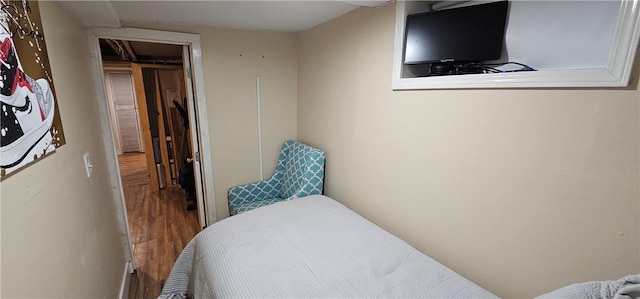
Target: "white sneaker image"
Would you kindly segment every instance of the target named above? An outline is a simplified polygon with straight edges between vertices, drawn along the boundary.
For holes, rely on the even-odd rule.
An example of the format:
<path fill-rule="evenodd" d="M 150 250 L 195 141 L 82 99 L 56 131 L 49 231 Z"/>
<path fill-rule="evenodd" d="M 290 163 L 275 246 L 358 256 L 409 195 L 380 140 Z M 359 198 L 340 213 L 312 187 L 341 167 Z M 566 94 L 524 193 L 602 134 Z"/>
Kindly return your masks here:
<path fill-rule="evenodd" d="M 47 80 L 43 79 L 34 80 L 24 73 L 11 38 L 2 33 L 4 39 L 0 41 L 0 141 L 0 168 L 9 169 L 26 164 L 43 155 L 49 150 L 51 142 L 41 142 L 45 139 L 52 140 L 50 129 L 52 125 L 54 116 L 54 97 Z M 48 143 L 45 147 L 43 143 Z"/>

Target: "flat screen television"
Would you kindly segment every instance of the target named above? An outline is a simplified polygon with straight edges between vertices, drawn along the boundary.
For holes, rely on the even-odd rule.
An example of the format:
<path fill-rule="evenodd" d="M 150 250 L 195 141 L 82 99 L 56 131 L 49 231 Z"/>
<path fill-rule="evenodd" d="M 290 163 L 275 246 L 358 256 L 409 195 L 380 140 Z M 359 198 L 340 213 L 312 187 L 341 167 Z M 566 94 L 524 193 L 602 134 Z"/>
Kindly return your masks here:
<path fill-rule="evenodd" d="M 508 6 L 508 1 L 500 1 L 457 8 L 407 15 L 406 26 L 404 63 L 409 65 L 416 64 L 466 62 L 475 62 L 499 59 L 502 51 Z"/>

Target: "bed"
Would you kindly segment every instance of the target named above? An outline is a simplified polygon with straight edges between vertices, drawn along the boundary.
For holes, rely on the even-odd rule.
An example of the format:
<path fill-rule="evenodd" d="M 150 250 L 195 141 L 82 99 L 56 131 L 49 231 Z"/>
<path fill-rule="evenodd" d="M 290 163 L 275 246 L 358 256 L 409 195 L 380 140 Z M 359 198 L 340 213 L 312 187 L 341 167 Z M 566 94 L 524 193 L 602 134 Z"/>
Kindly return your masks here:
<path fill-rule="evenodd" d="M 202 231 L 187 245 L 175 263 L 159 298 L 328 298 L 491 298 L 498 297 L 415 249 L 403 241 L 380 228 L 329 197 L 315 195 L 263 207 L 222 220 Z"/>

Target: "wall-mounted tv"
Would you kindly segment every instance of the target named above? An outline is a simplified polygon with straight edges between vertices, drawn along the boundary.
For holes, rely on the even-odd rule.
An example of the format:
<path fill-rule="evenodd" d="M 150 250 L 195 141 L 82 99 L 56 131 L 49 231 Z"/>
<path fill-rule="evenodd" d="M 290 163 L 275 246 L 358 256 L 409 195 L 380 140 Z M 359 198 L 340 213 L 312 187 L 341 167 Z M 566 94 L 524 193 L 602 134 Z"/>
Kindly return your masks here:
<path fill-rule="evenodd" d="M 408 15 L 406 22 L 404 64 L 417 64 L 463 62 L 475 62 L 499 59 L 502 51 L 508 7 L 508 1 L 502 1 L 488 3 Z"/>

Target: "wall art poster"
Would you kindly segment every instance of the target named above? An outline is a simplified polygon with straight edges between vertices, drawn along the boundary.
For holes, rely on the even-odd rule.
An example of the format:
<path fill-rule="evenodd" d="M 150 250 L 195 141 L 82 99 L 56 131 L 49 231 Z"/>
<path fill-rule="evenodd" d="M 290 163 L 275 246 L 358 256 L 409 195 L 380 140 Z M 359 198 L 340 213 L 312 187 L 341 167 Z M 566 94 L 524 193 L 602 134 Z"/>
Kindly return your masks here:
<path fill-rule="evenodd" d="M 0 0 L 2 7 L 0 13 L 0 128 L 0 178 L 5 178 L 10 174 L 35 162 L 54 151 L 65 143 L 47 52 L 44 33 L 37 1 L 20 0 L 16 1 Z"/>

